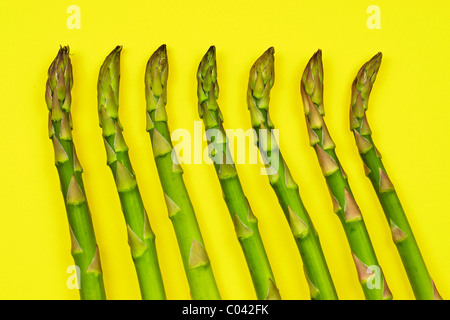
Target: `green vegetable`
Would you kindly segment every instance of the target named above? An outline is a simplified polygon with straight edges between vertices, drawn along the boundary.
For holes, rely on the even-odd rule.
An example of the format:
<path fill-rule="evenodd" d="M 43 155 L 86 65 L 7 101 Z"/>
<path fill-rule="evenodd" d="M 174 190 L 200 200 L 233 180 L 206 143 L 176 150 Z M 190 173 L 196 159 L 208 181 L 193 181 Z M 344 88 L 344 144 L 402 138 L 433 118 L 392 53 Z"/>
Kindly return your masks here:
<path fill-rule="evenodd" d="M 49 136 L 53 143 L 55 155 L 55 162 L 59 176 L 61 189 L 65 202 L 72 247 L 71 251 L 76 265 L 80 270 L 76 272 L 79 278 L 80 294 L 81 299 L 106 299 L 99 252 L 95 236 L 82 178 L 82 168 L 77 157 L 72 137 L 72 123 L 70 110 L 71 104 L 71 91 L 73 83 L 72 67 L 69 55 L 69 47 L 61 47 L 56 57 L 49 68 L 45 97 L 47 106 L 49 110 L 49 120 L 48 124 Z"/>
<path fill-rule="evenodd" d="M 98 80 L 98 109 L 100 124 L 102 129 L 107 158 L 107 163 L 111 170 L 114 177 L 127 227 L 128 239 L 139 282 L 142 299 L 166 299 L 165 291 L 159 266 L 155 243 L 155 235 L 152 230 L 147 216 L 128 154 L 128 147 L 122 134 L 122 127 L 118 117 L 119 95 L 120 65 L 120 54 L 122 47 L 118 45 L 108 56 L 101 67 Z"/>
<path fill-rule="evenodd" d="M 198 89 L 199 115 L 204 121 L 210 153 L 223 193 L 224 198 L 234 224 L 236 233 L 246 259 L 258 299 L 281 299 L 275 281 L 259 231 L 257 218 L 253 214 L 249 204 L 245 196 L 234 164 L 229 150 L 225 131 L 223 127 L 223 118 L 217 103 L 219 91 L 217 80 L 216 53 L 215 47 L 213 45 L 204 56 L 197 71 Z"/>
<path fill-rule="evenodd" d="M 401 258 L 416 298 L 419 299 L 441 299 L 441 298 L 430 276 L 425 264 L 414 236 L 394 187 L 388 176 L 381 159 L 381 155 L 375 146 L 372 137 L 372 132 L 369 126 L 366 116 L 366 111 L 368 108 L 368 100 L 382 60 L 382 54 L 378 53 L 370 60 L 361 67 L 352 85 L 352 93 L 350 113 L 350 127 L 354 134 L 355 140 L 362 160 L 364 165 L 364 169 L 374 188 L 383 209 L 392 232 L 392 238 L 396 246 Z"/>
<path fill-rule="evenodd" d="M 290 225 L 294 237 L 303 261 L 305 274 L 310 288 L 311 299 L 338 299 L 337 295 L 320 243 L 317 233 L 300 197 L 298 187 L 291 175 L 271 131 L 274 127 L 269 117 L 268 110 L 269 106 L 270 92 L 274 82 L 274 50 L 271 46 L 251 67 L 247 95 L 247 101 L 250 112 L 252 125 L 258 136 L 260 153 L 267 163 L 269 181 L 277 196 L 280 204 Z"/>
<path fill-rule="evenodd" d="M 166 46 L 162 45 L 150 58 L 146 67 L 145 84 L 147 107 L 147 131 L 149 131 L 155 160 L 161 184 L 163 189 L 169 216 L 173 224 L 191 293 L 192 299 L 221 299 L 214 277 L 210 262 L 203 241 L 194 210 L 182 177 L 183 171 L 178 162 L 172 159 L 172 145 L 167 120 L 166 108 L 168 68 Z"/>
<path fill-rule="evenodd" d="M 335 144 L 330 135 L 323 118 L 325 114 L 323 100 L 323 74 L 322 53 L 319 49 L 309 61 L 303 73 L 301 87 L 306 123 L 311 146 L 315 149 L 320 165 L 331 195 L 334 211 L 341 222 L 348 240 L 361 285 L 366 299 L 392 299 L 392 295 L 383 276 L 361 213 L 352 193 L 345 173 L 335 152 Z"/>

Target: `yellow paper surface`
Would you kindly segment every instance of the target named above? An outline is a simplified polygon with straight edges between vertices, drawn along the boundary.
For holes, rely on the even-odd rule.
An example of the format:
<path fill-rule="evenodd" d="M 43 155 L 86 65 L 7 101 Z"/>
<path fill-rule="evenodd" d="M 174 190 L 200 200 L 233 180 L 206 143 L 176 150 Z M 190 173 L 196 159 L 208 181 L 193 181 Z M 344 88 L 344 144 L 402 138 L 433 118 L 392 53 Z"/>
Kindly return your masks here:
<path fill-rule="evenodd" d="M 163 43 L 167 44 L 169 64 L 168 97 L 167 111 L 170 129 L 188 129 L 194 141 L 194 121 L 198 121 L 196 87 L 196 71 L 201 58 L 211 44 L 216 46 L 220 94 L 218 102 L 225 120 L 224 128 L 248 130 L 252 126 L 245 99 L 249 70 L 254 61 L 270 46 L 275 46 L 275 84 L 271 93 L 270 115 L 279 133 L 281 150 L 294 178 L 299 185 L 301 196 L 318 232 L 338 294 L 341 299 L 364 299 L 343 229 L 333 211 L 330 197 L 313 149 L 309 147 L 299 87 L 300 78 L 307 61 L 318 48 L 323 49 L 325 120 L 365 221 L 384 274 L 395 299 L 415 298 L 390 235 L 388 225 L 370 182 L 365 176 L 348 121 L 351 84 L 359 68 L 378 51 L 383 51 L 383 61 L 369 103 L 368 119 L 389 175 L 397 190 L 430 272 L 443 298 L 450 297 L 449 180 L 450 139 L 449 18 L 450 3 L 446 1 L 411 2 L 393 1 L 211 1 L 94 1 L 2 1 L 0 8 L 0 299 L 79 299 L 78 292 L 66 285 L 71 273 L 70 239 L 67 220 L 47 128 L 48 113 L 44 98 L 47 70 L 61 45 L 70 45 L 74 76 L 72 96 L 73 137 L 84 172 L 83 176 L 100 251 L 107 297 L 111 299 L 140 299 L 139 287 L 127 242 L 126 229 L 112 175 L 108 167 L 97 115 L 96 86 L 99 69 L 104 59 L 116 45 L 122 45 L 120 97 L 119 114 L 142 196 L 154 233 L 168 299 L 190 299 L 189 291 L 171 222 L 168 217 L 145 123 L 144 73 L 148 57 Z M 185 181 L 193 203 L 221 294 L 224 299 L 256 299 L 251 280 L 212 164 L 183 164 Z M 237 168 L 246 195 L 256 216 L 281 295 L 285 299 L 310 299 L 298 251 L 283 213 L 266 177 L 260 174 L 261 164 L 238 164 Z M 375 12 L 368 9 L 370 5 L 378 6 Z"/>

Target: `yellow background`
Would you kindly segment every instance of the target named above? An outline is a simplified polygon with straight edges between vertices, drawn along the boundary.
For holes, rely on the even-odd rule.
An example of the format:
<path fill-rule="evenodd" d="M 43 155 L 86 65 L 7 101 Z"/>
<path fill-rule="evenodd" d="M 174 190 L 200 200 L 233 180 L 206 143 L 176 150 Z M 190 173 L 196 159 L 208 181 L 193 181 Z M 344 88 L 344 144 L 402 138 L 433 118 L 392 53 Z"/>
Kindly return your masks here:
<path fill-rule="evenodd" d="M 168 299 L 189 299 L 189 292 L 172 226 L 168 218 L 145 124 L 144 69 L 149 56 L 160 44 L 167 43 L 169 60 L 168 111 L 170 129 L 185 128 L 192 132 L 194 121 L 198 120 L 195 74 L 199 61 L 210 45 L 216 44 L 220 92 L 219 103 L 225 119 L 225 127 L 248 129 L 251 125 L 245 97 L 250 66 L 270 45 L 275 47 L 276 80 L 271 96 L 271 116 L 280 133 L 281 151 L 300 189 L 301 196 L 318 231 L 326 258 L 340 299 L 363 299 L 348 245 L 338 218 L 333 213 L 329 194 L 313 150 L 308 143 L 299 87 L 300 76 L 309 58 L 318 48 L 322 48 L 325 74 L 325 119 L 363 215 L 380 263 L 395 299 L 414 298 L 383 213 L 370 183 L 366 177 L 348 123 L 351 84 L 360 66 L 380 50 L 385 56 L 371 97 L 368 114 L 375 142 L 383 155 L 384 163 L 401 199 L 430 272 L 443 298 L 450 298 L 450 213 L 450 136 L 449 19 L 450 5 L 448 1 L 241 1 L 118 1 L 1 1 L 0 10 L 0 299 L 79 299 L 78 291 L 67 289 L 67 267 L 72 264 L 68 226 L 54 161 L 52 145 L 47 135 L 47 111 L 44 99 L 47 70 L 61 45 L 70 45 L 74 73 L 73 102 L 74 140 L 84 171 L 84 179 L 101 255 L 107 297 L 111 299 L 140 299 L 139 289 L 127 242 L 125 225 L 111 173 L 108 167 L 97 116 L 96 85 L 99 68 L 107 54 L 117 45 L 124 45 L 121 62 L 120 115 L 140 189 L 154 232 Z M 212 165 L 184 165 L 185 178 L 223 299 L 255 299 L 251 280 Z M 260 229 L 282 297 L 286 299 L 308 299 L 309 295 L 300 258 L 287 223 L 266 177 L 259 174 L 261 165 L 237 165 L 245 192 L 260 223 Z M 74 4 L 81 8 L 81 30 L 71 30 L 66 27 L 67 7 Z M 369 30 L 366 25 L 368 5 L 377 4 L 381 10 L 381 30 Z"/>

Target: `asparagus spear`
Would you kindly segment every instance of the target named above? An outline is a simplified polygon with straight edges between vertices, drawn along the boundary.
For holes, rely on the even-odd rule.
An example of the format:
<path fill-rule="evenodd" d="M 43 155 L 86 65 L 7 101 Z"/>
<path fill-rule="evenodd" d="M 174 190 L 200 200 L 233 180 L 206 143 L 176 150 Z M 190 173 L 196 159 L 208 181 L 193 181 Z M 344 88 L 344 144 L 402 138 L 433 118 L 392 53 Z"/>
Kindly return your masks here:
<path fill-rule="evenodd" d="M 352 93 L 350 113 L 350 129 L 353 131 L 357 147 L 364 165 L 364 169 L 374 188 L 383 209 L 392 233 L 392 238 L 396 246 L 401 258 L 416 298 L 419 299 L 441 299 L 441 298 L 430 276 L 402 206 L 392 183 L 388 176 L 381 159 L 381 155 L 375 146 L 372 137 L 372 132 L 368 124 L 366 116 L 366 111 L 368 107 L 368 100 L 382 60 L 382 54 L 378 53 L 370 60 L 361 67 L 352 85 Z"/>
<path fill-rule="evenodd" d="M 258 220 L 253 214 L 247 199 L 244 194 L 240 181 L 229 150 L 225 131 L 223 127 L 223 118 L 217 103 L 219 91 L 217 80 L 216 51 L 212 45 L 202 59 L 197 72 L 198 88 L 199 116 L 203 119 L 207 136 L 210 153 L 223 193 L 224 198 L 234 224 L 237 237 L 244 253 L 258 299 L 281 299 L 258 228 Z"/>
<path fill-rule="evenodd" d="M 107 57 L 100 69 L 98 81 L 98 109 L 100 124 L 102 129 L 107 158 L 107 163 L 111 170 L 115 181 L 127 227 L 128 239 L 139 282 L 142 299 L 166 299 L 165 291 L 159 266 L 155 243 L 155 235 L 152 230 L 147 215 L 139 190 L 134 172 L 128 154 L 128 147 L 122 134 L 122 127 L 118 117 L 119 95 L 120 61 L 121 46 L 117 46 Z"/>
<path fill-rule="evenodd" d="M 48 124 L 49 136 L 53 143 L 55 158 L 55 162 L 59 176 L 61 188 L 65 203 L 72 246 L 71 252 L 76 265 L 80 269 L 78 274 L 81 299 L 106 299 L 99 253 L 90 212 L 86 198 L 82 177 L 82 168 L 77 157 L 72 137 L 72 126 L 70 109 L 71 105 L 71 91 L 73 83 L 72 67 L 69 55 L 69 47 L 65 46 L 60 48 L 59 52 L 49 68 L 45 97 L 47 106 L 49 110 L 49 120 Z"/>
<path fill-rule="evenodd" d="M 167 120 L 166 110 L 168 67 L 166 46 L 163 45 L 153 53 L 147 64 L 145 78 L 145 84 L 147 107 L 147 131 L 149 131 L 155 160 L 169 215 L 175 231 L 185 271 L 193 299 L 221 299 L 214 277 L 209 259 L 203 241 L 200 229 L 182 176 L 183 171 L 178 162 L 172 159 L 172 145 Z"/>
<path fill-rule="evenodd" d="M 301 92 L 310 144 L 315 150 L 332 199 L 334 211 L 341 222 L 348 240 L 361 285 L 366 299 L 392 299 L 392 295 L 382 274 L 368 233 L 362 215 L 353 195 L 345 173 L 335 152 L 335 144 L 330 135 L 323 118 L 325 114 L 323 100 L 323 74 L 322 53 L 319 49 L 309 61 L 303 73 L 301 81 Z"/>
<path fill-rule="evenodd" d="M 277 196 L 280 204 L 290 225 L 294 237 L 303 261 L 305 274 L 308 282 L 312 299 L 338 299 L 335 289 L 320 243 L 317 233 L 300 197 L 298 186 L 291 175 L 271 131 L 274 127 L 270 120 L 268 110 L 269 106 L 270 92 L 274 82 L 274 49 L 271 47 L 255 62 L 250 71 L 247 95 L 247 101 L 251 116 L 252 125 L 256 132 L 259 142 L 259 149 L 262 157 L 266 159 L 269 181 Z"/>

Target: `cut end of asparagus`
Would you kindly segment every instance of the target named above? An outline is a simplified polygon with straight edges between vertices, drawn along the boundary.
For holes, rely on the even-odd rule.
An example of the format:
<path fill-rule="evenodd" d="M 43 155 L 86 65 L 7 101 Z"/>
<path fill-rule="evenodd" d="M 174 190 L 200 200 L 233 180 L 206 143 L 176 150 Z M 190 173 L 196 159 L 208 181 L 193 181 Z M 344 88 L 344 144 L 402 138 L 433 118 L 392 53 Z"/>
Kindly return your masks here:
<path fill-rule="evenodd" d="M 270 47 L 258 58 L 251 68 L 250 73 L 248 91 L 249 92 L 248 96 L 253 98 L 254 102 L 258 109 L 268 109 L 269 104 L 269 100 L 270 90 L 274 83 L 274 53 L 275 51 L 273 47 Z"/>
<path fill-rule="evenodd" d="M 199 65 L 197 73 L 198 89 L 197 91 L 199 107 L 199 115 L 202 119 L 204 114 L 205 109 L 215 111 L 218 107 L 217 101 L 219 93 L 219 89 L 217 79 L 216 51 L 215 46 L 211 46 L 202 59 Z"/>

